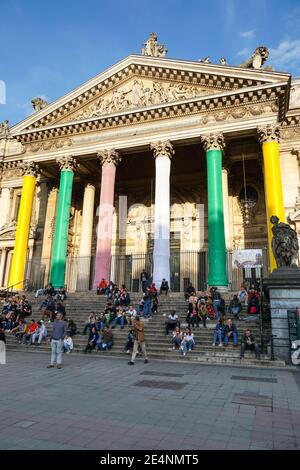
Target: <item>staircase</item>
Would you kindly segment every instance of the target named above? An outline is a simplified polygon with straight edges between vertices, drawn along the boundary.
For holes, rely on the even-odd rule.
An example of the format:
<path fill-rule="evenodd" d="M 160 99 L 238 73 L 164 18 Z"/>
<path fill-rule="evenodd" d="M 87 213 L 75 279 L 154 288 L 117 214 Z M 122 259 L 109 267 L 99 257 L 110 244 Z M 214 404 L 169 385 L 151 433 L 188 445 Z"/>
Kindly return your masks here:
<path fill-rule="evenodd" d="M 257 367 L 280 367 L 285 366 L 284 361 L 271 360 L 269 355 L 261 354 L 261 361 L 256 360 L 253 352 L 246 351 L 244 360 L 240 361 L 240 347 L 234 348 L 230 341 L 228 348 L 211 345 L 216 321 L 207 321 L 207 328 L 203 328 L 202 324 L 193 330 L 196 344 L 193 351 L 183 357 L 178 350 L 172 350 L 171 335 L 165 337 L 165 319 L 172 309 L 176 309 L 181 322 L 181 328 L 186 326 L 185 320 L 187 311 L 187 304 L 182 293 L 171 293 L 169 297 L 163 295 L 159 296 L 159 312 L 153 318 L 145 319 L 145 333 L 147 352 L 150 360 L 155 359 L 180 362 L 214 364 L 243 365 Z M 70 293 L 64 303 L 66 308 L 66 318 L 72 318 L 76 323 L 79 334 L 73 336 L 74 348 L 72 354 L 82 354 L 87 343 L 88 335 L 82 335 L 84 326 L 89 314 L 93 311 L 97 314 L 104 309 L 107 300 L 102 296 L 98 296 L 94 292 Z M 127 338 L 128 324 L 122 331 L 118 325 L 113 330 L 114 342 L 113 348 L 109 351 L 98 351 L 94 350 L 91 354 L 95 356 L 122 357 L 128 361 L 131 355 L 122 352 Z M 17 351 L 42 351 L 50 353 L 49 343 L 43 341 L 41 345 L 27 345 L 19 344 L 13 335 L 7 334 L 7 349 Z M 238 330 L 240 339 L 246 327 L 250 327 L 258 341 L 260 340 L 260 326 L 258 322 L 247 322 L 240 320 L 235 322 Z M 42 317 L 39 308 L 42 301 L 42 297 L 35 299 L 34 294 L 26 293 L 32 305 L 32 316 L 36 321 Z M 131 305 L 137 305 L 141 297 L 140 293 L 131 293 Z M 227 292 L 224 296 L 227 307 L 231 294 Z M 48 334 L 52 332 L 52 323 L 46 323 Z M 231 316 L 227 312 L 226 319 Z M 242 318 L 246 315 L 243 311 Z M 27 317 L 27 322 L 31 319 Z M 138 355 L 137 359 L 142 356 Z"/>

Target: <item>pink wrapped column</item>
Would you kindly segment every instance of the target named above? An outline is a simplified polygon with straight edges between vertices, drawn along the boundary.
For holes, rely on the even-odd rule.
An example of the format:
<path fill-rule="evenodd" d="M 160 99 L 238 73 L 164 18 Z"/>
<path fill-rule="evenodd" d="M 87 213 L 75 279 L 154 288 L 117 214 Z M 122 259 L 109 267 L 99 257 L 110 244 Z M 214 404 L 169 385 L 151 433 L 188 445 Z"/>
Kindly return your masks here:
<path fill-rule="evenodd" d="M 111 257 L 112 233 L 114 202 L 114 195 L 116 168 L 117 164 L 122 160 L 118 153 L 113 149 L 107 150 L 98 153 L 98 156 L 102 165 L 102 174 L 99 212 L 99 216 L 97 234 L 97 243 L 94 280 L 93 287 L 95 289 L 103 277 L 106 281 L 110 281 Z"/>

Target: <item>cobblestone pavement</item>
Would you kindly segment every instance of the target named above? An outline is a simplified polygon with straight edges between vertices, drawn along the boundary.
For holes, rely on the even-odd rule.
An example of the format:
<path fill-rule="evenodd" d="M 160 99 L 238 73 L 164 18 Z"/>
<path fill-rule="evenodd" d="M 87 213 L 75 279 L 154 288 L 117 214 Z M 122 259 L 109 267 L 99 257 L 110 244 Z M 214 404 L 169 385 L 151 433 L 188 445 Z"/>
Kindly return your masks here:
<path fill-rule="evenodd" d="M 0 449 L 134 449 L 151 450 L 252 449 L 300 449 L 300 371 L 255 369 L 161 362 L 157 361 L 146 364 L 139 358 L 134 366 L 127 365 L 128 357 L 120 359 L 66 356 L 62 370 L 46 368 L 49 358 L 46 354 L 8 352 L 7 365 L 0 365 L 0 403 L 1 409 L 0 432 Z"/>

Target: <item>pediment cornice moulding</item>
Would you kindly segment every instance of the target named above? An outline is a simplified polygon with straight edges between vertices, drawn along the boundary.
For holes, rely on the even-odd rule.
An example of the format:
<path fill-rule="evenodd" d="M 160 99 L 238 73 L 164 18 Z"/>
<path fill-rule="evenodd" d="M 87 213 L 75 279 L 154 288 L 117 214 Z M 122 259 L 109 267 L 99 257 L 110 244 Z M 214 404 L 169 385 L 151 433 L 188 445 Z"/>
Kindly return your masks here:
<path fill-rule="evenodd" d="M 182 101 L 178 102 L 168 103 L 110 114 L 100 117 L 60 124 L 38 129 L 24 131 L 15 135 L 16 139 L 23 144 L 35 142 L 41 142 L 45 139 L 66 138 L 86 132 L 92 132 L 137 124 L 141 124 L 154 121 L 199 114 L 216 112 L 220 115 L 236 111 L 236 118 L 242 118 L 245 113 L 238 111 L 250 106 L 256 107 L 262 104 L 270 105 L 272 112 L 277 114 L 280 121 L 284 112 L 284 104 L 281 98 L 285 91 L 285 85 L 281 84 L 272 86 L 266 85 L 262 87 L 254 87 L 250 89 L 240 90 L 233 93 L 232 91 L 217 95 L 205 96 Z M 253 114 L 255 116 L 255 107 Z M 221 116 L 219 120 L 223 120 Z"/>
<path fill-rule="evenodd" d="M 130 56 L 109 69 L 103 72 L 58 100 L 47 106 L 15 126 L 11 130 L 13 134 L 29 128 L 44 127 L 61 119 L 68 113 L 75 111 L 80 106 L 88 104 L 98 95 L 109 90 L 122 83 L 129 78 L 135 76 L 167 80 L 196 85 L 229 90 L 260 85 L 286 82 L 290 82 L 290 75 L 281 73 L 262 70 L 257 71 L 241 68 L 199 63 L 194 61 L 185 61 L 138 56 Z"/>

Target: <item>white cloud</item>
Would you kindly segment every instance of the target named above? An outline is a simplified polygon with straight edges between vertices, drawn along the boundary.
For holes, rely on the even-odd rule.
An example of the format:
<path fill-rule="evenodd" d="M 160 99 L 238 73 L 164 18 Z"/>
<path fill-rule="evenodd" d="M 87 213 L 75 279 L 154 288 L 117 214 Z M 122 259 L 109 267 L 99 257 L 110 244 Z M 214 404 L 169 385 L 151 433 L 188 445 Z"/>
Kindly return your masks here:
<path fill-rule="evenodd" d="M 248 48 L 244 48 L 242 49 L 235 54 L 238 56 L 246 56 L 250 55 L 250 49 Z"/>
<path fill-rule="evenodd" d="M 298 73 L 300 70 L 300 39 L 294 40 L 288 40 L 288 39 L 279 43 L 278 48 L 270 48 L 270 55 L 269 62 L 274 66 L 275 70 L 287 71 L 288 72 L 294 71 Z"/>
<path fill-rule="evenodd" d="M 245 31 L 240 33 L 240 36 L 247 39 L 252 39 L 254 37 L 255 31 L 256 30 L 248 30 L 250 31 Z"/>

